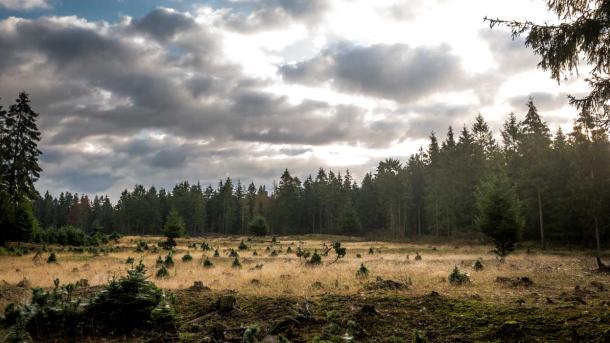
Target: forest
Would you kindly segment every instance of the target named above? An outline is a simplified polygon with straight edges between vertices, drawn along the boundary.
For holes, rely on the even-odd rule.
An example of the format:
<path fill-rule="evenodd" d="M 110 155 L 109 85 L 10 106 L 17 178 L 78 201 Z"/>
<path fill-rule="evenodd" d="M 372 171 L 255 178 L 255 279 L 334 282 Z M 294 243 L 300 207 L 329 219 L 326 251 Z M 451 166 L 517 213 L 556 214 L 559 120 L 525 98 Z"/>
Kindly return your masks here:
<path fill-rule="evenodd" d="M 272 233 L 281 235 L 292 234 L 318 233 L 364 236 L 381 231 L 396 237 L 414 237 L 427 235 L 452 237 L 476 232 L 474 220 L 477 216 L 476 195 L 482 181 L 496 174 L 506 174 L 518 195 L 519 206 L 525 219 L 522 239 L 557 244 L 575 244 L 597 248 L 610 239 L 610 183 L 610 146 L 606 130 L 591 117 L 581 114 L 575 121 L 571 132 L 564 133 L 561 128 L 552 134 L 531 98 L 523 115 L 508 114 L 499 136 L 493 133 L 481 114 L 477 115 L 471 127 L 465 126 L 457 130 L 449 127 L 444 138 L 439 139 L 435 133 L 431 132 L 429 146 L 421 148 L 406 161 L 390 158 L 380 161 L 374 173 L 367 173 L 358 184 L 348 170 L 344 172 L 320 169 L 302 179 L 285 170 L 272 189 L 229 179 L 220 180 L 216 187 L 180 182 L 171 190 L 135 185 L 132 190 L 124 190 L 115 204 L 106 196 L 65 193 L 55 197 L 47 192 L 34 201 L 35 214 L 41 227 L 47 229 L 71 225 L 90 233 L 98 232 L 137 235 L 160 235 L 170 209 L 175 209 L 185 221 L 187 233 L 192 236 L 209 233 L 246 234 L 249 221 L 258 213 L 268 219 Z"/>

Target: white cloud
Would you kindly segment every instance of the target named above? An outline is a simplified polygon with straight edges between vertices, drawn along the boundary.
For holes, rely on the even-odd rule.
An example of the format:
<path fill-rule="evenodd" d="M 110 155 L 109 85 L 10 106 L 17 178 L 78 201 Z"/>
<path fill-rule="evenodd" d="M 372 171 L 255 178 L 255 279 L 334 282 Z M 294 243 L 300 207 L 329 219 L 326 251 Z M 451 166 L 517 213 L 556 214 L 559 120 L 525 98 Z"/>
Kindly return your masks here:
<path fill-rule="evenodd" d="M 48 9 L 52 7 L 47 0 L 0 0 L 0 7 L 4 7 L 13 10 L 22 10 L 43 9 Z"/>

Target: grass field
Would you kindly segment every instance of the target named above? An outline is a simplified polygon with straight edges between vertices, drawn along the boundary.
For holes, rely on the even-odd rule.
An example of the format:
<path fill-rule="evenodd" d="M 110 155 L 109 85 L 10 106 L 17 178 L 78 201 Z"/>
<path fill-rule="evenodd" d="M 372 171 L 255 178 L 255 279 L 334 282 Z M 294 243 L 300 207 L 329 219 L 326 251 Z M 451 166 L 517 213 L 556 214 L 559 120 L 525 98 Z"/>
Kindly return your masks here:
<path fill-rule="evenodd" d="M 325 306 L 340 299 L 357 304 L 372 298 L 382 302 L 376 306 L 384 307 L 384 296 L 397 297 L 404 302 L 388 308 L 402 308 L 416 299 L 429 299 L 429 294 L 437 294 L 447 301 L 457 301 L 475 307 L 464 311 L 463 316 L 471 315 L 469 311 L 514 311 L 513 316 L 525 309 L 540 311 L 540 315 L 549 315 L 564 308 L 553 320 L 561 321 L 565 315 L 574 319 L 575 313 L 584 320 L 591 316 L 598 321 L 600 329 L 610 329 L 610 316 L 600 317 L 593 314 L 607 312 L 610 304 L 610 275 L 595 273 L 596 264 L 592 255 L 584 252 L 557 250 L 519 250 L 501 262 L 490 252 L 492 247 L 483 245 L 438 245 L 378 242 L 327 236 L 307 236 L 303 237 L 278 237 L 278 242 L 272 243 L 270 239 L 239 237 L 210 237 L 179 240 L 173 257 L 175 265 L 169 268 L 169 278 L 156 278 L 156 259 L 165 257 L 167 251 L 155 247 L 162 238 L 140 237 L 125 237 L 112 244 L 111 251 L 97 254 L 69 251 L 65 248 L 48 247 L 57 254 L 57 263 L 46 263 L 49 252 L 44 252 L 35 258 L 33 254 L 0 257 L 0 278 L 6 287 L 20 283 L 28 287 L 52 287 L 55 277 L 66 283 L 87 279 L 89 286 L 106 285 L 109 279 L 123 275 L 130 266 L 125 262 L 130 256 L 136 261 L 142 259 L 152 280 L 160 287 L 184 297 L 179 306 L 185 318 L 191 317 L 188 313 L 194 299 L 232 292 L 239 295 L 244 308 L 261 301 L 273 303 L 277 299 L 295 299 L 296 304 L 306 298 Z M 311 266 L 295 254 L 298 247 L 306 251 L 323 251 L 336 240 L 340 240 L 346 249 L 346 256 L 337 260 L 332 248 L 319 266 Z M 461 285 L 454 285 L 448 282 L 448 276 L 455 266 L 469 275 L 471 282 Z M 27 291 L 15 292 L 13 287 L 12 296 L 2 295 L 0 307 L 12 301 L 27 301 Z M 186 291 L 196 281 L 200 281 L 212 290 L 203 295 L 194 296 Z M 398 290 L 387 290 L 378 278 L 395 281 L 405 287 Z M 238 252 L 241 268 L 232 267 L 234 257 L 229 256 L 230 248 Z M 136 252 L 136 243 L 141 240 L 146 240 L 150 248 L 143 252 Z M 362 263 L 370 272 L 364 277 L 355 275 Z M 473 262 L 480 259 L 485 267 L 477 272 L 473 267 Z M 201 262 L 207 257 L 214 266 L 206 269 Z M 193 261 L 183 262 L 181 257 L 189 252 Z M 205 240 L 213 250 L 203 251 L 201 245 Z M 511 283 L 525 277 L 534 283 Z M 500 324 L 511 316 L 505 315 L 495 319 Z M 242 239 L 248 248 L 244 250 L 237 250 Z M 256 310 L 247 321 L 256 321 Z M 432 311 L 439 311 L 445 306 L 444 302 Z M 197 339 L 185 334 L 183 340 Z M 220 257 L 214 257 L 214 250 L 218 250 Z M 188 248 L 194 242 L 198 248 Z M 508 278 L 501 282 L 497 278 Z"/>
<path fill-rule="evenodd" d="M 411 284 L 409 294 L 420 295 L 433 291 L 456 297 L 473 294 L 495 301 L 510 301 L 536 293 L 540 295 L 555 296 L 579 286 L 585 286 L 593 281 L 606 282 L 608 277 L 594 272 L 595 260 L 591 255 L 578 252 L 556 251 L 517 252 L 501 262 L 491 252 L 491 246 L 424 245 L 401 243 L 343 241 L 343 246 L 347 248 L 347 255 L 335 262 L 335 253 L 331 250 L 319 266 L 308 266 L 304 258 L 296 257 L 297 246 L 307 251 L 324 251 L 324 244 L 330 246 L 337 237 L 318 237 L 298 239 L 280 236 L 275 244 L 269 240 L 257 239 L 248 242 L 246 237 L 179 240 L 174 257 L 175 267 L 169 268 L 170 278 L 154 279 L 158 286 L 169 289 L 189 288 L 196 280 L 215 290 L 234 290 L 244 294 L 263 295 L 291 294 L 302 296 L 324 293 L 348 295 L 359 292 L 364 284 L 378 277 Z M 150 246 L 156 245 L 160 238 L 123 237 L 116 245 L 118 251 L 94 255 L 89 253 L 57 252 L 58 263 L 46 263 L 47 254 L 43 252 L 38 262 L 33 262 L 33 255 L 1 257 L 0 279 L 13 284 L 25 279 L 33 286 L 51 287 L 56 277 L 63 282 L 75 282 L 85 278 L 90 285 L 104 285 L 110 278 L 123 274 L 129 266 L 125 263 L 128 257 L 143 261 L 152 277 L 156 269 L 155 262 L 159 256 L 164 257 L 168 252 L 161 249 L 139 253 L 134 250 L 137 241 L 146 240 Z M 529 277 L 534 283 L 531 287 L 507 289 L 494 281 L 499 277 Z M 463 286 L 455 286 L 447 282 L 447 277 L 455 266 L 468 273 L 472 282 Z M 231 248 L 238 252 L 241 268 L 232 268 L 233 257 L 228 256 Z M 204 251 L 199 246 L 204 241 L 220 252 L 220 257 L 214 257 L 214 250 Z M 368 277 L 355 277 L 361 263 L 370 271 Z M 484 263 L 483 271 L 475 271 L 472 265 L 478 258 Z M 205 269 L 201 263 L 207 256 L 215 266 Z M 191 262 L 183 262 L 180 258 L 188 252 L 194 258 Z M 242 239 L 248 246 L 248 250 L 237 250 Z M 189 243 L 197 243 L 197 248 L 188 248 Z M 323 287 L 312 287 L 317 281 Z M 421 260 L 414 258 L 419 252 Z M 274 249 L 278 256 L 271 256 Z"/>

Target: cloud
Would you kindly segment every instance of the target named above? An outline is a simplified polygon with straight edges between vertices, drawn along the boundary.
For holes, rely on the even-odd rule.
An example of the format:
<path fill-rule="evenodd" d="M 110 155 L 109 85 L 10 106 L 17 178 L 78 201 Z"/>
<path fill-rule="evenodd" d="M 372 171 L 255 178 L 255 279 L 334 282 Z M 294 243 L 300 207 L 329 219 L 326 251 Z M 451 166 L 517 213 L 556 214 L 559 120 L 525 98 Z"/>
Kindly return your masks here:
<path fill-rule="evenodd" d="M 538 65 L 539 58 L 535 56 L 531 49 L 525 46 L 525 39 L 522 37 L 511 38 L 511 33 L 500 29 L 491 30 L 488 28 L 480 30 L 478 34 L 488 45 L 498 69 L 497 71 L 505 75 L 513 75 L 517 73 L 533 69 Z"/>
<path fill-rule="evenodd" d="M 554 94 L 545 92 L 533 92 L 535 93 L 526 94 L 513 97 L 509 98 L 508 100 L 511 106 L 515 108 L 524 109 L 530 97 L 532 98 L 537 108 L 541 111 L 547 111 L 556 110 L 568 105 L 569 104 L 567 94 L 563 93 L 558 94 Z"/>
<path fill-rule="evenodd" d="M 109 192 L 115 201 L 121 189 L 137 183 L 168 188 L 182 179 L 214 184 L 227 177 L 271 185 L 286 167 L 301 178 L 321 166 L 348 166 L 357 178 L 375 166 L 378 158 L 399 154 L 406 157 L 433 131 L 443 138 L 449 124 L 458 129 L 478 112 L 506 114 L 506 103 L 520 109 L 525 98 L 511 96 L 525 92 L 502 89 L 512 73 L 530 70 L 535 64 L 530 52 L 502 32 L 466 25 L 463 34 L 473 34 L 472 45 L 492 54 L 491 69 L 477 74 L 465 69 L 479 53 L 470 54 L 424 30 L 409 31 L 404 35 L 382 34 L 386 28 L 376 28 L 371 35 L 347 35 L 353 25 L 364 26 L 368 17 L 388 24 L 388 29 L 423 28 L 439 5 L 454 0 L 440 0 L 422 5 L 403 0 L 371 5 L 367 1 L 279 0 L 220 0 L 206 3 L 205 7 L 175 6 L 194 9 L 188 13 L 168 8 L 156 8 L 141 17 L 122 17 L 115 21 L 91 21 L 79 16 L 52 16 L 29 19 L 10 17 L 0 21 L 0 95 L 5 106 L 23 89 L 29 92 L 42 130 L 42 177 L 37 186 L 40 190 L 90 192 Z M 562 96 L 547 89 L 548 93 L 534 95 L 541 110 L 561 105 Z M 352 5 L 355 15 L 347 15 Z M 525 81 L 533 73 L 523 73 Z"/>
<path fill-rule="evenodd" d="M 193 18 L 186 14 L 177 12 L 171 9 L 165 8 L 159 8 L 150 12 L 143 17 L 132 21 L 130 28 L 136 31 L 149 35 L 158 40 L 164 41 L 173 38 L 176 34 L 191 30 L 197 26 Z"/>
<path fill-rule="evenodd" d="M 62 170 L 62 172 L 55 176 L 56 180 L 71 189 L 75 189 L 81 192 L 93 194 L 105 191 L 117 181 L 119 177 L 110 173 L 98 173 L 89 171 L 71 170 Z"/>
<path fill-rule="evenodd" d="M 151 162 L 151 166 L 162 168 L 182 168 L 186 161 L 187 156 L 182 150 L 178 149 L 164 149 L 157 152 Z"/>
<path fill-rule="evenodd" d="M 314 25 L 323 15 L 328 8 L 328 1 L 324 0 L 252 0 L 250 1 L 220 1 L 217 6 L 220 17 L 217 24 L 242 33 L 250 33 L 273 29 L 277 29 L 294 22 L 302 22 L 309 25 Z"/>
<path fill-rule="evenodd" d="M 294 64 L 288 64 L 280 67 L 280 73 L 287 82 L 315 85 L 321 83 L 328 83 L 338 90 L 350 93 L 356 93 L 394 100 L 403 103 L 408 103 L 437 92 L 458 89 L 469 82 L 467 75 L 462 71 L 459 57 L 450 52 L 448 46 L 428 47 L 410 47 L 404 44 L 361 46 L 349 44 L 341 44 L 335 47 L 327 49 L 314 58 Z"/>
<path fill-rule="evenodd" d="M 204 24 L 198 23 L 187 15 L 159 8 L 142 18 L 112 24 L 91 22 L 74 17 L 44 17 L 37 19 L 8 18 L 0 22 L 0 65 L 0 94 L 11 97 L 24 88 L 31 94 L 32 104 L 40 114 L 44 174 L 39 186 L 55 189 L 93 190 L 114 189 L 144 180 L 164 182 L 198 176 L 188 168 L 201 172 L 201 166 L 219 165 L 213 170 L 221 176 L 246 162 L 260 164 L 249 147 L 253 145 L 274 147 L 256 154 L 263 156 L 277 153 L 276 146 L 319 146 L 333 144 L 356 144 L 373 147 L 385 146 L 404 134 L 386 125 L 379 135 L 384 120 L 366 120 L 366 110 L 357 106 L 334 104 L 324 101 L 304 99 L 296 102 L 283 95 L 266 90 L 267 81 L 246 76 L 239 66 L 226 61 L 221 48 L 221 38 Z M 265 175 L 278 168 L 279 161 L 261 171 Z M 295 153 L 285 155 L 294 159 L 304 158 Z M 156 30 L 156 22 L 167 25 Z M 258 170 L 245 166 L 244 172 Z M 88 181 L 96 185 L 85 186 Z"/>
<path fill-rule="evenodd" d="M 0 7 L 2 7 L 13 10 L 24 10 L 43 9 L 47 9 L 52 8 L 47 0 L 0 0 Z"/>

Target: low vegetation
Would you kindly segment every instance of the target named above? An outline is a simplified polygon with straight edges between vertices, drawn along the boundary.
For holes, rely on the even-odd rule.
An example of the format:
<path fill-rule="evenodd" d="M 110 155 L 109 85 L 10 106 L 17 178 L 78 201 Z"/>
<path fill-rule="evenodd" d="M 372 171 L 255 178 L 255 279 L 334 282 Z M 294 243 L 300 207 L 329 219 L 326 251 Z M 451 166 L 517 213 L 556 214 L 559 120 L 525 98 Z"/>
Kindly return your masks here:
<path fill-rule="evenodd" d="M 556 330 L 568 330 L 559 325 L 569 318 L 581 340 L 596 335 L 603 338 L 610 326 L 591 326 L 588 321 L 603 314 L 610 299 L 610 283 L 604 273 L 597 273 L 596 259 L 588 254 L 560 250 L 546 251 L 516 246 L 514 252 L 502 261 L 497 258 L 489 245 L 437 245 L 360 241 L 337 237 L 278 237 L 272 246 L 266 239 L 239 237 L 206 237 L 205 242 L 216 250 L 202 250 L 202 239 L 177 238 L 175 247 L 164 255 L 145 248 L 140 237 L 126 237 L 98 249 L 106 253 L 78 252 L 69 247 L 47 246 L 48 256 L 54 254 L 58 263 L 34 262 L 35 248 L 0 257 L 0 262 L 13 267 L 0 269 L 0 278 L 7 282 L 1 303 L 5 310 L 6 335 L 13 337 L 62 337 L 135 336 L 166 340 L 200 341 L 207 337 L 222 340 L 262 339 L 268 336 L 296 341 L 343 340 L 346 336 L 362 341 L 411 342 L 417 330 L 420 338 L 433 342 L 462 337 L 484 341 L 519 335 L 555 337 L 537 322 L 543 318 Z M 435 316 L 452 318 L 459 323 L 479 323 L 458 331 Z M 242 242 L 248 242 L 249 253 L 230 256 Z M 173 263 L 174 256 L 190 256 L 199 263 Z M 428 323 L 425 327 L 409 324 L 408 318 L 414 315 Z M 37 288 L 31 300 L 14 290 Z M 147 246 L 154 247 L 165 239 L 146 237 Z M 137 247 L 142 247 L 141 262 L 134 260 L 133 254 Z M 130 327 L 122 326 L 126 318 L 137 318 Z M 58 318 L 70 318 L 71 325 L 60 324 Z M 393 313 L 389 321 L 382 320 L 384 313 Z M 272 258 L 272 250 L 283 252 Z M 518 314 L 528 310 L 528 318 Z M 393 304 L 400 302 L 400 312 Z M 416 262 L 412 256 L 423 256 Z M 61 286 L 59 280 L 69 282 Z"/>

